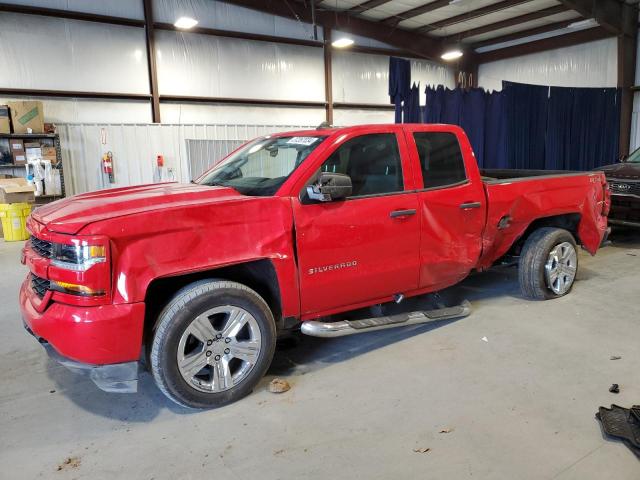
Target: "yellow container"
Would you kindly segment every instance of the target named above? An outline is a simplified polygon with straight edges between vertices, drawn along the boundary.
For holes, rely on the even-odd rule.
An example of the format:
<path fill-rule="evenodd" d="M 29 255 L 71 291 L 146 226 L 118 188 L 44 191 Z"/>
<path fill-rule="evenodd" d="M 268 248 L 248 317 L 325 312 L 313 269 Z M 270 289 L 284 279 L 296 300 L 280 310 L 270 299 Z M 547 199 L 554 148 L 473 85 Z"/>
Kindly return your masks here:
<path fill-rule="evenodd" d="M 27 203 L 14 203 L 12 204 L 0 204 L 0 218 L 5 241 L 15 241 L 26 240 L 29 238 L 29 234 L 26 228 L 26 220 L 31 212 L 31 205 Z"/>

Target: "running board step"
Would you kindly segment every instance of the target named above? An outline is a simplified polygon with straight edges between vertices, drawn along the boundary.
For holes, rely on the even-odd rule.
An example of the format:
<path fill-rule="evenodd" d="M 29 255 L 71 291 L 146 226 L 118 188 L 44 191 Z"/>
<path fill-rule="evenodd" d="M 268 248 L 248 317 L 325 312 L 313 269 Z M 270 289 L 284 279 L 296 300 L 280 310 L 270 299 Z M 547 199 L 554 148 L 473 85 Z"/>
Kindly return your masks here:
<path fill-rule="evenodd" d="M 301 328 L 302 333 L 310 336 L 327 338 L 344 336 L 391 328 L 439 321 L 465 317 L 471 313 L 471 305 L 466 299 L 460 305 L 444 308 L 426 311 L 417 311 L 389 316 L 377 317 L 359 320 L 331 322 L 307 321 L 303 322 Z"/>

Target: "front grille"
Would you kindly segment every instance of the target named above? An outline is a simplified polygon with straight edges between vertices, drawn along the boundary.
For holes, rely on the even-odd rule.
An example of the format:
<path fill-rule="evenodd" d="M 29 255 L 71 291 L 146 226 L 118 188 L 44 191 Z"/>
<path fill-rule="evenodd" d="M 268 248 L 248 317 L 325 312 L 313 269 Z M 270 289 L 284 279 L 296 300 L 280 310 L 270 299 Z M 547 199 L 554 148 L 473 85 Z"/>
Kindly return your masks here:
<path fill-rule="evenodd" d="M 635 222 L 640 222 L 640 200 L 633 197 L 612 196 L 611 211 L 610 209 L 609 218 L 619 220 Z"/>
<path fill-rule="evenodd" d="M 47 258 L 51 258 L 53 253 L 53 247 L 51 242 L 39 239 L 31 235 L 30 243 L 33 250 L 40 256 Z"/>
<path fill-rule="evenodd" d="M 31 284 L 32 288 L 39 298 L 42 299 L 50 287 L 50 281 L 37 276 L 32 273 L 31 276 Z"/>
<path fill-rule="evenodd" d="M 610 190 L 612 194 L 619 194 L 636 195 L 640 196 L 640 182 L 623 181 L 615 179 L 609 179 L 608 182 Z"/>

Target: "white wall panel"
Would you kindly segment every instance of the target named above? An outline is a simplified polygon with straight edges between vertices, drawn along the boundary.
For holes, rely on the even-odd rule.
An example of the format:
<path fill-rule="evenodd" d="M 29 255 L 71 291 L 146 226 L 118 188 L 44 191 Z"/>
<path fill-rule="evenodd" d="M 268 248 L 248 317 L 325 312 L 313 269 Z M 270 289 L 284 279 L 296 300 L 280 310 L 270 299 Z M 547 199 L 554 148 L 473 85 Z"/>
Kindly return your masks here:
<path fill-rule="evenodd" d="M 389 104 L 388 92 L 389 64 L 389 57 L 382 55 L 366 54 L 344 51 L 337 51 L 333 50 L 332 69 L 333 97 L 334 102 L 369 103 L 376 103 Z"/>
<path fill-rule="evenodd" d="M 425 97 L 424 92 L 427 85 L 443 85 L 449 88 L 455 88 L 455 78 L 454 69 L 423 60 L 411 60 L 411 75 L 412 83 L 420 83 L 420 101 L 421 105 L 425 105 Z"/>
<path fill-rule="evenodd" d="M 343 51 L 334 51 L 332 67 L 333 79 L 333 98 L 335 102 L 368 103 L 390 104 L 388 89 L 389 73 L 389 57 L 384 55 L 371 54 Z M 411 60 L 411 67 L 412 81 L 419 82 L 422 92 L 427 84 L 444 85 L 453 89 L 454 83 L 454 75 L 452 69 L 423 60 Z M 420 103 L 425 103 L 423 98 Z"/>
<path fill-rule="evenodd" d="M 91 22 L 61 19 L 30 15 L 3 13 L 0 17 L 0 63 L 2 70 L 0 77 L 0 87 L 34 89 L 136 93 L 149 93 L 144 36 L 144 30 L 140 28 L 110 25 Z"/>
<path fill-rule="evenodd" d="M 179 103 L 161 103 L 161 117 L 164 123 L 187 124 L 193 123 L 198 124 L 234 124 L 240 122 L 244 124 L 269 125 L 318 125 L 325 120 L 325 110 L 321 108 L 303 108 L 217 105 Z"/>
<path fill-rule="evenodd" d="M 334 109 L 334 125 L 339 126 L 346 126 L 368 124 L 375 124 L 394 123 L 395 116 L 393 110 L 367 110 L 341 109 Z"/>
<path fill-rule="evenodd" d="M 615 38 L 611 38 L 565 48 L 547 51 L 479 65 L 479 86 L 489 90 L 502 90 L 502 80 L 533 84 L 557 86 L 590 87 L 615 87 L 617 83 L 617 42 Z"/>
<path fill-rule="evenodd" d="M 0 98 L 0 106 L 8 101 L 39 100 L 43 102 L 43 112 L 45 122 L 50 123 L 141 123 L 147 123 L 152 122 L 150 101 L 101 100 L 62 98 L 22 97 L 8 97 Z"/>
<path fill-rule="evenodd" d="M 271 15 L 246 8 L 219 1 L 205 0 L 154 0 L 154 15 L 157 22 L 173 24 L 178 18 L 184 16 L 193 18 L 198 20 L 198 26 L 223 30 L 236 31 L 301 39 L 313 39 L 313 30 L 311 25 L 306 23 Z M 322 40 L 322 28 L 318 28 L 318 36 Z"/>
<path fill-rule="evenodd" d="M 67 194 L 71 195 L 100 189 L 155 182 L 156 159 L 157 155 L 164 155 L 166 169 L 171 169 L 174 180 L 185 182 L 190 181 L 186 143 L 186 139 L 205 140 L 223 140 L 246 141 L 262 135 L 276 132 L 312 128 L 310 125 L 180 125 L 158 124 L 136 125 L 88 124 L 60 124 L 59 129 L 61 140 Z M 102 155 L 109 151 L 113 153 L 115 184 L 105 183 L 100 164 Z M 106 139 L 106 144 L 100 143 L 103 135 Z M 212 163 L 220 159 L 213 158 Z"/>
<path fill-rule="evenodd" d="M 324 101 L 323 53 L 320 48 L 278 44 L 268 42 L 248 41 L 189 33 L 158 31 L 156 35 L 158 56 L 158 78 L 160 94 L 167 94 L 218 97 Z"/>
<path fill-rule="evenodd" d="M 40 7 L 89 13 L 133 19 L 144 19 L 142 1 L 134 0 L 110 0 L 106 1 L 88 0 L 9 0 L 3 3 Z"/>

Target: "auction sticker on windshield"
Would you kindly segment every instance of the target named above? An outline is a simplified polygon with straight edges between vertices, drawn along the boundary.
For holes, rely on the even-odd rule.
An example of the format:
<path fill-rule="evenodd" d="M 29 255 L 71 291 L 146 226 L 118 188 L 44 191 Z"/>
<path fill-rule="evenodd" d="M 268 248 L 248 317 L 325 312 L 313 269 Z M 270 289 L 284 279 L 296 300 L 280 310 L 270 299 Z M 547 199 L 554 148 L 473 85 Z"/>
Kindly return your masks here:
<path fill-rule="evenodd" d="M 316 137 L 301 136 L 303 137 L 293 137 L 285 143 L 289 144 L 302 145 L 308 146 L 313 144 L 314 143 L 320 139 Z"/>

